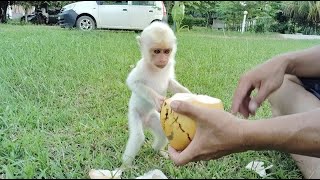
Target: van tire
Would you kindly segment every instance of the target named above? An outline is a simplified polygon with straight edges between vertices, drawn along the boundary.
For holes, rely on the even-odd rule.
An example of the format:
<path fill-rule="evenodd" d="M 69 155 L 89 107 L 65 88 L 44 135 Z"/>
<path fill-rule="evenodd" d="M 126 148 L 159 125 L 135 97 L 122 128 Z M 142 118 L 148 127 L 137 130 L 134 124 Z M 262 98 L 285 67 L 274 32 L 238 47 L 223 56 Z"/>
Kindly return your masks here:
<path fill-rule="evenodd" d="M 161 22 L 161 20 L 157 19 L 153 20 L 150 24 L 152 24 L 154 22 Z"/>
<path fill-rule="evenodd" d="M 76 22 L 76 27 L 80 29 L 85 31 L 89 31 L 95 29 L 96 25 L 95 26 L 95 22 L 91 17 L 87 16 L 84 15 L 84 16 L 79 17 Z"/>

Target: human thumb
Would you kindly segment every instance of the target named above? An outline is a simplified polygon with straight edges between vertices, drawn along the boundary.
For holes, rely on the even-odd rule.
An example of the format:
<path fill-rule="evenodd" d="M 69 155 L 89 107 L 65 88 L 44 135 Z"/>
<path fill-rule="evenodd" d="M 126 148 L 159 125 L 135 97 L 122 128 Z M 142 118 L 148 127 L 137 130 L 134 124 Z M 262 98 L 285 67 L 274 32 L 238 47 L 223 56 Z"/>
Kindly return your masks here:
<path fill-rule="evenodd" d="M 263 87 L 259 89 L 257 96 L 252 98 L 249 103 L 249 107 L 248 107 L 250 111 L 250 112 L 254 114 L 255 113 L 257 109 L 262 103 L 266 98 L 268 94 L 267 88 Z"/>
<path fill-rule="evenodd" d="M 170 105 L 173 111 L 175 111 L 177 113 L 185 115 L 192 119 L 196 119 L 196 118 L 199 114 L 201 111 L 199 107 L 194 105 L 189 102 L 185 101 L 175 100 L 171 102 Z"/>

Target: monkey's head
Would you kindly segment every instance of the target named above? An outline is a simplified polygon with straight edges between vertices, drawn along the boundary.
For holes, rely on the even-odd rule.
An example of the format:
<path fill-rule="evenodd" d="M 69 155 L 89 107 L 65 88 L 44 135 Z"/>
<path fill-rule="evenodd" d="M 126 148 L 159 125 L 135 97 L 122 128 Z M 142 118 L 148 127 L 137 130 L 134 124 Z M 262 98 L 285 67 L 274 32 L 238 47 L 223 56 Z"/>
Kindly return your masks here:
<path fill-rule="evenodd" d="M 174 33 L 167 23 L 160 22 L 154 22 L 145 28 L 141 34 L 141 36 L 137 36 L 138 43 L 140 47 L 141 52 L 144 59 L 145 60 L 158 68 L 162 69 L 163 68 L 169 63 L 172 58 L 173 60 L 177 49 L 176 37 Z"/>

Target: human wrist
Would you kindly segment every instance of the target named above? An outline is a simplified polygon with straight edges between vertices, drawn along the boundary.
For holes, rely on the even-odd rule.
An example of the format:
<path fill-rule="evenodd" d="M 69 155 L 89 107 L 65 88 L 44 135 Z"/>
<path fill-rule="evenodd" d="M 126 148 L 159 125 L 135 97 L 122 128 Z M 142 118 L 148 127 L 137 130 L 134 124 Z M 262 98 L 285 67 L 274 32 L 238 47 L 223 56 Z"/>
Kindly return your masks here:
<path fill-rule="evenodd" d="M 295 63 L 297 58 L 296 53 L 288 53 L 281 55 L 281 58 L 283 58 L 283 62 L 285 70 L 285 74 L 290 74 L 295 75 L 295 71 L 296 67 Z"/>
<path fill-rule="evenodd" d="M 236 142 L 237 146 L 236 148 L 235 148 L 237 152 L 241 152 L 245 151 L 250 150 L 252 146 L 254 146 L 255 145 L 251 142 L 253 141 L 251 137 L 253 133 L 254 132 L 249 131 L 247 131 L 253 127 L 250 126 L 252 126 L 249 121 L 245 119 L 237 118 L 237 138 Z M 250 141 L 247 140 L 251 139 L 250 140 Z"/>
<path fill-rule="evenodd" d="M 269 134 L 268 127 L 267 127 L 262 124 L 264 120 L 255 121 L 251 120 L 244 120 L 242 123 L 242 143 L 242 151 L 253 150 L 264 150 L 268 149 L 273 148 L 276 143 L 276 139 L 273 138 L 272 134 Z"/>

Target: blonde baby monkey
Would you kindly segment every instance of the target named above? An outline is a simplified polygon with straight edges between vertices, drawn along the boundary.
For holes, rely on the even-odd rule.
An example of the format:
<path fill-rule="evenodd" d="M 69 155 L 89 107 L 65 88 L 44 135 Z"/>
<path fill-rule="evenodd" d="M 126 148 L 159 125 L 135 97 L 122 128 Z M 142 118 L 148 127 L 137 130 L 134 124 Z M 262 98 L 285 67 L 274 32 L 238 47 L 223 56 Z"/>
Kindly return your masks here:
<path fill-rule="evenodd" d="M 181 92 L 186 93 L 191 93 L 188 89 L 180 84 L 175 78 L 175 56 L 177 49 L 177 41 L 174 33 L 167 23 L 160 22 L 154 22 L 142 31 L 141 35 L 136 38 L 138 42 L 142 56 L 142 58 L 137 62 L 136 66 L 129 74 L 126 81 L 127 84 L 132 93 L 129 103 L 128 115 L 129 137 L 123 157 L 122 155 L 123 164 L 130 166 L 138 153 L 145 140 L 144 129 L 150 129 L 154 139 L 152 146 L 152 148 L 163 156 L 168 158 L 167 152 L 163 151 L 168 142 L 166 137 L 161 127 L 159 111 L 168 91 L 172 92 L 173 94 Z"/>

